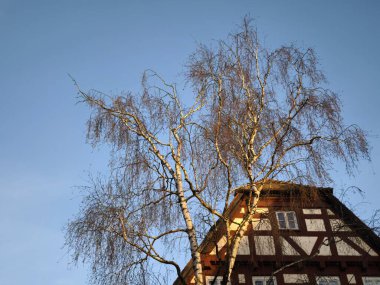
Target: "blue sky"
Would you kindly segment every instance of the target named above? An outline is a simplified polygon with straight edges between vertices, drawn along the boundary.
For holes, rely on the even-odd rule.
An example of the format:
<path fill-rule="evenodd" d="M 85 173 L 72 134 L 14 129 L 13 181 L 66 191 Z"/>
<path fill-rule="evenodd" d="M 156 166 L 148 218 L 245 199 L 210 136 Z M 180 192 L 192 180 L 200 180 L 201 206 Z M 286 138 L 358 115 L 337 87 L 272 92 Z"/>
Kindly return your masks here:
<path fill-rule="evenodd" d="M 221 0 L 197 1 L 42 1 L 0 0 L 0 240 L 0 284 L 12 285 L 25 283 L 43 285 L 86 284 L 88 272 L 86 268 L 68 265 L 69 257 L 62 247 L 64 242 L 62 227 L 76 213 L 80 202 L 80 194 L 75 186 L 86 184 L 88 172 L 102 171 L 107 163 L 107 155 L 100 149 L 93 149 L 85 143 L 85 123 L 89 113 L 85 105 L 77 104 L 75 89 L 67 74 L 71 74 L 84 89 L 94 88 L 106 92 L 138 89 L 142 72 L 148 68 L 154 69 L 170 81 L 181 81 L 181 72 L 188 56 L 199 42 L 210 43 L 214 40 L 223 38 L 248 14 L 255 18 L 258 29 L 268 46 L 275 47 L 285 43 L 293 42 L 302 47 L 312 47 L 317 51 L 332 88 L 340 94 L 344 105 L 343 111 L 347 124 L 356 123 L 369 132 L 372 148 L 372 163 L 361 162 L 356 178 L 349 178 L 338 165 L 333 186 L 338 190 L 351 185 L 360 186 L 367 193 L 358 208 L 360 215 L 364 217 L 380 203 L 377 181 L 380 170 L 380 131 L 379 116 L 380 94 L 378 86 L 380 82 L 380 1 L 294 1 Z M 356 198 L 349 202 L 358 203 Z"/>

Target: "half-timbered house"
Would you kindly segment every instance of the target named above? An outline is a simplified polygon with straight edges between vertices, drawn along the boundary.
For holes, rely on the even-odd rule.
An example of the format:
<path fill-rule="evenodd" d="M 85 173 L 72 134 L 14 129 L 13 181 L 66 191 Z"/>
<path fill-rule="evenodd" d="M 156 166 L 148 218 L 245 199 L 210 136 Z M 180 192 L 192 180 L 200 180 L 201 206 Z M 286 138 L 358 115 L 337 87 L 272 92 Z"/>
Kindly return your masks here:
<path fill-rule="evenodd" d="M 275 181 L 271 181 L 264 184 L 257 207 L 255 216 L 240 243 L 236 260 L 232 275 L 232 284 L 261 285 L 273 284 L 278 285 L 305 284 L 334 285 L 357 284 L 357 285 L 380 284 L 380 240 L 378 236 L 333 195 L 333 188 L 318 188 Z M 209 232 L 200 247 L 202 255 L 202 264 L 205 284 L 222 284 L 223 277 L 225 270 L 225 259 L 226 244 L 225 229 L 219 221 Z M 247 205 L 251 190 L 248 186 L 236 190 L 235 196 L 229 208 L 229 213 L 232 223 L 232 229 L 237 228 L 247 210 Z M 182 272 L 187 284 L 193 284 L 194 280 L 190 261 Z M 174 284 L 180 284 L 179 279 Z"/>

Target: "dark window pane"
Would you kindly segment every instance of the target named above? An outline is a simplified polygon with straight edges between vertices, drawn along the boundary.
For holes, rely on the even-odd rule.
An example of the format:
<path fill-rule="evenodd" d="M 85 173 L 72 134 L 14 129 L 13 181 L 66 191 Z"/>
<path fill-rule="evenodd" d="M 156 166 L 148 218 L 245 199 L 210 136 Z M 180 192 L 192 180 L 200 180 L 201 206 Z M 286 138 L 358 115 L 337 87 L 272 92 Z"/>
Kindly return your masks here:
<path fill-rule="evenodd" d="M 297 229 L 297 226 L 295 214 L 294 212 L 287 212 L 287 216 L 289 228 L 292 229 Z"/>
<path fill-rule="evenodd" d="M 286 225 L 285 216 L 283 212 L 277 212 L 277 217 L 279 225 L 280 230 L 281 229 L 285 229 L 287 228 Z"/>

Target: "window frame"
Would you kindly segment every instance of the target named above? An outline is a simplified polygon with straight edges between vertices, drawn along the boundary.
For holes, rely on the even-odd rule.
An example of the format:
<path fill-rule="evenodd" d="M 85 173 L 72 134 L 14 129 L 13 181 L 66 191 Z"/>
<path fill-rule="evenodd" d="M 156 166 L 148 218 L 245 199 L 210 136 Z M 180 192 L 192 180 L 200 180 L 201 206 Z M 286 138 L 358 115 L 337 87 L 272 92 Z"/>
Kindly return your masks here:
<path fill-rule="evenodd" d="M 299 226 L 296 213 L 294 212 L 296 211 L 277 211 L 275 212 L 276 214 L 277 224 L 280 230 L 299 230 Z M 287 215 L 292 214 L 293 218 L 294 218 L 293 222 L 295 227 L 290 227 L 290 225 L 289 220 L 291 220 L 293 219 L 289 219 L 289 216 Z M 281 218 L 280 220 L 279 215 L 282 215 L 284 219 Z M 285 227 L 282 226 L 282 223 L 285 223 Z"/>
<path fill-rule="evenodd" d="M 266 285 L 266 283 L 271 276 L 252 276 L 252 284 L 255 285 L 255 281 L 263 281 L 264 284 L 262 285 Z M 274 284 L 272 285 L 277 285 L 276 277 L 274 276 L 273 275 L 273 279 L 274 283 L 273 281 Z"/>
<path fill-rule="evenodd" d="M 375 281 L 380 283 L 380 276 L 363 276 L 362 279 L 363 284 L 365 285 L 369 285 L 371 283 L 366 283 L 366 281 Z"/>

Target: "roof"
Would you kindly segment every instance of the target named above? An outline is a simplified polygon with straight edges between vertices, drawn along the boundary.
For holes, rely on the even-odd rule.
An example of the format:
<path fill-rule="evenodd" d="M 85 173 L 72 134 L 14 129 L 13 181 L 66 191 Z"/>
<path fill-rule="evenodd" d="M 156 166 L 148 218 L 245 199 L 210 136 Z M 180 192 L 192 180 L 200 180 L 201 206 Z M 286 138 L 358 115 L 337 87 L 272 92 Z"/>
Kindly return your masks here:
<path fill-rule="evenodd" d="M 309 185 L 305 185 L 291 182 L 287 182 L 275 180 L 267 180 L 264 182 L 258 181 L 260 182 L 255 183 L 255 185 L 259 185 L 263 187 L 261 191 L 266 193 L 271 192 L 281 192 L 292 191 L 307 190 L 311 190 L 313 189 L 318 190 L 322 192 L 328 192 L 332 194 L 333 192 L 333 188 L 329 187 L 320 187 Z M 250 191 L 252 191 L 252 187 L 248 184 L 246 185 L 245 185 L 235 189 L 235 193 L 242 193 Z"/>
<path fill-rule="evenodd" d="M 317 191 L 331 207 L 337 213 L 341 216 L 344 221 L 351 225 L 355 225 L 360 230 L 364 240 L 371 246 L 376 248 L 380 248 L 380 237 L 375 234 L 371 229 L 337 198 L 333 194 L 333 188 L 329 187 L 319 187 L 275 180 L 269 180 L 264 182 L 259 181 L 255 184 L 262 186 L 261 195 L 266 196 L 289 195 L 293 193 L 297 194 L 303 191 L 308 191 L 313 190 Z M 222 234 L 224 224 L 220 218 L 210 229 L 199 247 L 200 253 L 204 252 L 208 248 L 213 236 Z M 234 189 L 235 195 L 228 208 L 227 215 L 230 215 L 240 203 L 244 196 L 252 191 L 252 186 L 248 185 L 245 185 Z M 191 259 L 182 271 L 184 277 L 191 273 L 192 269 Z M 180 284 L 178 277 L 174 284 Z"/>

